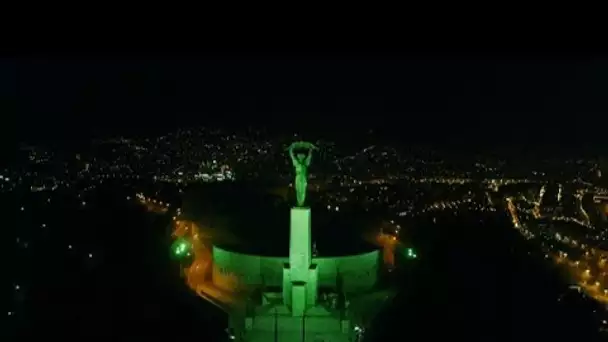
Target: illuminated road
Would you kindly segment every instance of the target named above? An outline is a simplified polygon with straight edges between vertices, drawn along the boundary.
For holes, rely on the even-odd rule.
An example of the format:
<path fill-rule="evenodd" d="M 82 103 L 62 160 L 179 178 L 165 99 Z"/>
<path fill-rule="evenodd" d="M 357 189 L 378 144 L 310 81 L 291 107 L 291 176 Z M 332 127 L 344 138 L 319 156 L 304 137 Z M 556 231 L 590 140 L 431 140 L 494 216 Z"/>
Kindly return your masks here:
<path fill-rule="evenodd" d="M 200 228 L 193 222 L 180 219 L 181 210 L 177 209 L 176 216 L 173 217 L 173 226 L 172 237 L 176 239 L 185 239 L 191 249 L 188 253 L 193 255 L 193 259 L 191 265 L 182 270 L 188 286 L 201 297 L 209 302 L 225 311 L 229 310 L 236 305 L 236 300 L 228 294 L 217 289 L 212 283 L 210 279 L 210 273 L 212 269 L 212 253 L 206 244 L 210 244 L 210 235 L 206 232 L 202 232 Z M 167 213 L 169 204 L 147 197 L 141 194 L 137 194 L 136 197 L 141 204 L 144 205 L 149 212 L 160 213 Z M 180 253 L 185 250 L 180 248 Z"/>
<path fill-rule="evenodd" d="M 608 251 L 604 251 L 585 244 L 556 231 L 550 243 L 545 244 L 545 248 L 546 257 L 552 259 L 563 269 L 567 271 L 572 281 L 576 284 L 590 297 L 602 303 L 608 303 Z M 525 237 L 529 239 L 537 237 L 533 233 L 529 231 L 525 225 L 520 222 L 517 211 L 512 198 L 506 198 L 507 208 L 512 220 L 513 226 Z M 564 217 L 553 217 L 552 221 L 561 221 L 574 223 L 579 225 L 583 229 L 593 231 L 594 227 L 574 218 Z M 560 245 L 562 250 L 576 250 L 581 256 L 576 258 L 560 250 Z"/>
<path fill-rule="evenodd" d="M 384 228 L 380 230 L 364 237 L 365 240 L 374 245 L 382 249 L 382 256 L 384 265 L 388 271 L 392 271 L 396 267 L 395 258 L 396 253 L 403 244 L 398 240 L 397 236 L 399 233 L 401 227 L 397 225 L 393 227 L 392 223 L 385 222 L 387 232 L 384 232 Z"/>
<path fill-rule="evenodd" d="M 585 190 L 579 190 L 575 195 L 576 202 L 578 210 L 584 221 L 587 225 L 591 225 L 591 221 L 589 216 L 583 206 L 583 204 L 582 200 L 585 194 Z"/>
<path fill-rule="evenodd" d="M 180 219 L 177 216 L 174 221 L 172 234 L 174 238 L 185 239 L 190 242 L 193 259 L 189 267 L 183 268 L 183 273 L 186 279 L 187 285 L 202 298 L 225 311 L 228 312 L 242 305 L 244 301 L 238 299 L 234 294 L 223 291 L 216 287 L 211 281 L 212 261 L 212 254 L 210 248 L 210 235 L 193 222 Z"/>
<path fill-rule="evenodd" d="M 395 255 L 396 247 L 399 242 L 395 236 L 381 233 L 377 235 L 375 243 L 383 249 L 383 261 L 385 266 L 390 270 L 395 267 Z"/>
<path fill-rule="evenodd" d="M 160 214 L 164 214 L 169 210 L 170 204 L 148 197 L 146 197 L 142 194 L 136 194 L 136 197 L 140 204 L 144 205 L 148 212 L 151 212 Z"/>
<path fill-rule="evenodd" d="M 606 252 L 599 253 L 594 250 L 591 252 L 586 252 L 580 260 L 574 260 L 569 257 L 567 253 L 560 252 L 553 256 L 555 262 L 568 270 L 571 277 L 584 291 L 589 296 L 603 303 L 608 303 L 608 288 L 603 287 L 608 283 L 608 266 L 606 259 L 608 256 Z"/>
<path fill-rule="evenodd" d="M 510 214 L 512 221 L 513 224 L 516 229 L 520 229 L 522 227 L 521 226 L 518 215 L 517 216 L 517 211 L 514 204 L 513 203 L 512 198 L 508 198 L 506 199 L 507 203 L 507 208 Z"/>

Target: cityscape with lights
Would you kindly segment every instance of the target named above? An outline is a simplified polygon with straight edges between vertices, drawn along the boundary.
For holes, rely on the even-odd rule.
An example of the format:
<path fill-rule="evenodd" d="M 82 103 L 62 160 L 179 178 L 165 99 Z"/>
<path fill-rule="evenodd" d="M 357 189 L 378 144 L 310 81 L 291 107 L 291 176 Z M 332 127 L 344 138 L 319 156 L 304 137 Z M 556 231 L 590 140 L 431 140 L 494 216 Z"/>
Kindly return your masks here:
<path fill-rule="evenodd" d="M 1 187 L 8 219 L 23 223 L 12 235 L 14 258 L 30 266 L 11 269 L 12 301 L 6 314 L 15 327 L 49 323 L 47 314 L 65 322 L 79 318 L 84 299 L 73 302 L 62 298 L 74 296 L 73 287 L 113 293 L 131 291 L 112 281 L 117 272 L 136 289 L 161 280 L 187 312 L 201 310 L 215 313 L 193 314 L 189 319 L 215 320 L 228 339 L 237 339 L 239 326 L 229 316 L 233 309 L 251 303 L 252 293 L 279 288 L 289 241 L 289 217 L 281 214 L 293 200 L 293 184 L 284 151 L 287 141 L 265 140 L 260 132 L 243 136 L 203 128 L 182 130 L 159 137 L 140 140 L 126 137 L 94 142 L 71 156 L 34 146 L 23 146 L 19 151 L 19 161 L 3 169 Z M 608 190 L 601 175 L 601 165 L 595 160 L 540 160 L 527 176 L 504 160 L 470 160 L 470 167 L 452 167 L 435 155 L 433 160 L 403 153 L 387 145 L 365 146 L 351 154 L 341 151 L 337 142 L 318 141 L 320 152 L 310 175 L 309 191 L 315 220 L 312 228 L 311 257 L 321 270 L 317 302 L 340 311 L 351 322 L 348 340 L 379 340 L 389 328 L 381 327 L 386 315 L 395 315 L 395 303 L 409 302 L 418 285 L 411 282 L 429 282 L 434 266 L 436 249 L 448 242 L 441 239 L 454 234 L 454 243 L 462 243 L 459 235 L 472 239 L 461 247 L 486 250 L 473 242 L 485 244 L 483 234 L 509 234 L 509 227 L 516 235 L 504 252 L 523 259 L 526 268 L 542 268 L 556 278 L 540 297 L 553 296 L 550 310 L 588 318 L 583 321 L 600 337 L 606 330 L 608 291 L 606 236 L 608 229 Z M 322 262 L 326 257 L 361 253 L 362 260 L 344 264 L 330 274 Z M 160 309 L 141 309 L 131 306 L 122 310 L 125 315 L 161 315 Z M 470 256 L 452 250 L 454 261 L 489 266 L 485 261 L 466 261 Z M 116 218 L 124 222 L 121 226 L 138 225 L 134 232 L 106 228 L 117 225 Z M 157 237 L 142 250 L 137 241 L 141 234 Z M 335 292 L 336 274 L 344 272 L 344 292 Z M 85 302 L 103 313 L 111 303 Z M 478 277 L 496 277 L 495 271 L 479 271 Z M 559 178 L 548 177 L 553 170 L 560 170 Z M 451 284 L 448 294 L 463 285 Z M 247 260 L 244 255 L 268 255 Z M 150 293 L 137 301 L 150 302 Z M 262 278 L 254 272 L 266 267 Z M 502 272 L 515 272 L 513 264 Z M 34 304 L 38 301 L 45 303 L 43 310 Z M 152 258 L 137 253 L 159 254 Z M 94 325 L 95 317 L 82 326 Z M 502 291 L 502 286 L 484 291 Z M 52 310 L 61 310 L 61 319 Z M 153 279 L 140 279 L 158 273 Z M 351 276 L 346 270 L 358 270 Z M 145 289 L 133 297 L 141 297 Z"/>
<path fill-rule="evenodd" d="M 17 61 L 0 58 L 0 110 L 5 130 L 0 135 L 0 202 L 5 223 L 1 238 L 6 248 L 0 341 L 25 341 L 41 337 L 65 340 L 179 339 L 213 341 L 270 342 L 348 342 L 462 340 L 479 341 L 606 341 L 608 337 L 608 155 L 604 147 L 605 125 L 595 123 L 606 111 L 606 62 L 493 58 L 322 57 L 229 58 L 205 55 L 200 58 L 34 58 Z"/>

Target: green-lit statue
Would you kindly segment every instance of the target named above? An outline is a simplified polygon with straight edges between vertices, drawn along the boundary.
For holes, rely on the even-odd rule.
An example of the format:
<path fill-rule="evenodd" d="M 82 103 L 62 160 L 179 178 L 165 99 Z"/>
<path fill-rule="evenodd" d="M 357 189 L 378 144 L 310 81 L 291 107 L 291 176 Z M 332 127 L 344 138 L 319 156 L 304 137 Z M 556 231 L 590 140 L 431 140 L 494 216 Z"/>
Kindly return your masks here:
<path fill-rule="evenodd" d="M 306 198 L 307 184 L 308 171 L 312 158 L 312 152 L 318 148 L 311 143 L 302 141 L 291 143 L 288 149 L 295 171 L 295 187 L 297 199 L 297 206 L 303 206 Z M 296 153 L 295 149 L 308 149 L 308 153 Z"/>

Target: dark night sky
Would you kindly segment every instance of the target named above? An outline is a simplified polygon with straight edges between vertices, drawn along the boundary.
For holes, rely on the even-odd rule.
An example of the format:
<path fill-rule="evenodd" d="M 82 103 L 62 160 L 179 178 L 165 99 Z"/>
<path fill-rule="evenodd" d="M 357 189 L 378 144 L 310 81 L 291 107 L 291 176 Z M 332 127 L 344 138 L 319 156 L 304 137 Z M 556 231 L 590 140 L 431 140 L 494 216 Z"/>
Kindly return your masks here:
<path fill-rule="evenodd" d="M 565 144 L 574 136 L 592 139 L 582 131 L 599 132 L 608 128 L 605 122 L 608 111 L 608 62 L 597 59 L 570 61 L 526 60 L 460 58 L 456 60 L 382 58 L 282 59 L 270 58 L 253 60 L 165 59 L 143 61 L 139 59 L 81 60 L 5 60 L 0 63 L 0 96 L 6 137 L 18 134 L 23 137 L 41 136 L 58 139 L 87 135 L 91 132 L 146 132 L 186 124 L 257 124 L 291 131 L 302 121 L 309 130 L 348 131 L 350 127 L 363 128 L 374 127 L 390 135 L 410 141 L 461 140 L 476 144 L 488 137 L 503 136 L 505 141 L 557 139 L 561 135 L 560 143 Z"/>

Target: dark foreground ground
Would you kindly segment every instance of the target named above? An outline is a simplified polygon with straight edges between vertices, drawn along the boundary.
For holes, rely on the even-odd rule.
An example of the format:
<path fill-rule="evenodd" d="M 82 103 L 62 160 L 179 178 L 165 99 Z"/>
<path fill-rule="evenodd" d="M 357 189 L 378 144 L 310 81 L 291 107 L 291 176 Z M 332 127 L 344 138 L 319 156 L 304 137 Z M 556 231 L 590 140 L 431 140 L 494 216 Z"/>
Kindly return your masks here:
<path fill-rule="evenodd" d="M 576 295 L 568 295 L 557 301 L 567 291 L 558 271 L 550 267 L 544 256 L 535 253 L 536 249 L 533 243 L 524 242 L 501 213 L 497 214 L 461 213 L 457 218 L 449 213 L 438 216 L 435 225 L 430 217 L 418 219 L 411 234 L 412 241 L 419 251 L 419 259 L 406 265 L 401 286 L 402 290 L 391 307 L 378 317 L 365 341 L 387 341 L 405 339 L 412 341 L 427 341 L 443 339 L 461 339 L 471 341 L 599 341 L 597 307 Z"/>
<path fill-rule="evenodd" d="M 16 202 L 11 199 L 5 205 L 13 206 L 10 221 L 20 223 L 11 227 L 4 241 L 28 241 L 27 247 L 18 243 L 11 244 L 10 275 L 11 282 L 20 284 L 19 292 L 8 288 L 13 316 L 9 317 L 11 329 L 5 333 L 21 339 L 38 336 L 71 340 L 86 338 L 106 338 L 116 340 L 138 338 L 149 338 L 156 340 L 197 336 L 202 340 L 220 340 L 227 323 L 223 314 L 191 293 L 176 273 L 175 265 L 169 259 L 169 241 L 166 230 L 167 218 L 146 213 L 136 204 L 128 204 L 125 197 L 132 192 L 114 187 L 86 195 L 86 206 L 74 199 L 72 193 L 29 195 Z M 24 203 L 25 213 L 20 211 L 16 203 Z M 52 198 L 52 205 L 46 202 L 47 196 Z"/>
<path fill-rule="evenodd" d="M 37 193 L 3 198 L 6 223 L 2 238 L 10 255 L 5 261 L 7 278 L 11 281 L 5 291 L 10 304 L 9 329 L 4 330 L 1 341 L 40 336 L 68 340 L 87 338 L 148 338 L 154 340 L 193 338 L 209 341 L 225 341 L 226 316 L 190 293 L 175 272 L 175 267 L 169 259 L 166 218 L 145 213 L 136 204 L 127 205 L 126 196 L 132 192 L 108 187 L 104 191 L 88 193 L 78 200 L 73 193 Z M 534 253 L 534 246 L 524 243 L 500 213 L 486 217 L 464 213 L 456 217 L 451 214 L 439 216 L 435 224 L 428 218 L 408 223 L 411 239 L 417 250 L 420 259 L 404 265 L 400 294 L 367 333 L 366 341 L 431 341 L 437 339 L 465 339 L 469 341 L 595 341 L 598 336 L 591 309 L 579 300 L 556 301 L 565 289 L 556 272 Z"/>

